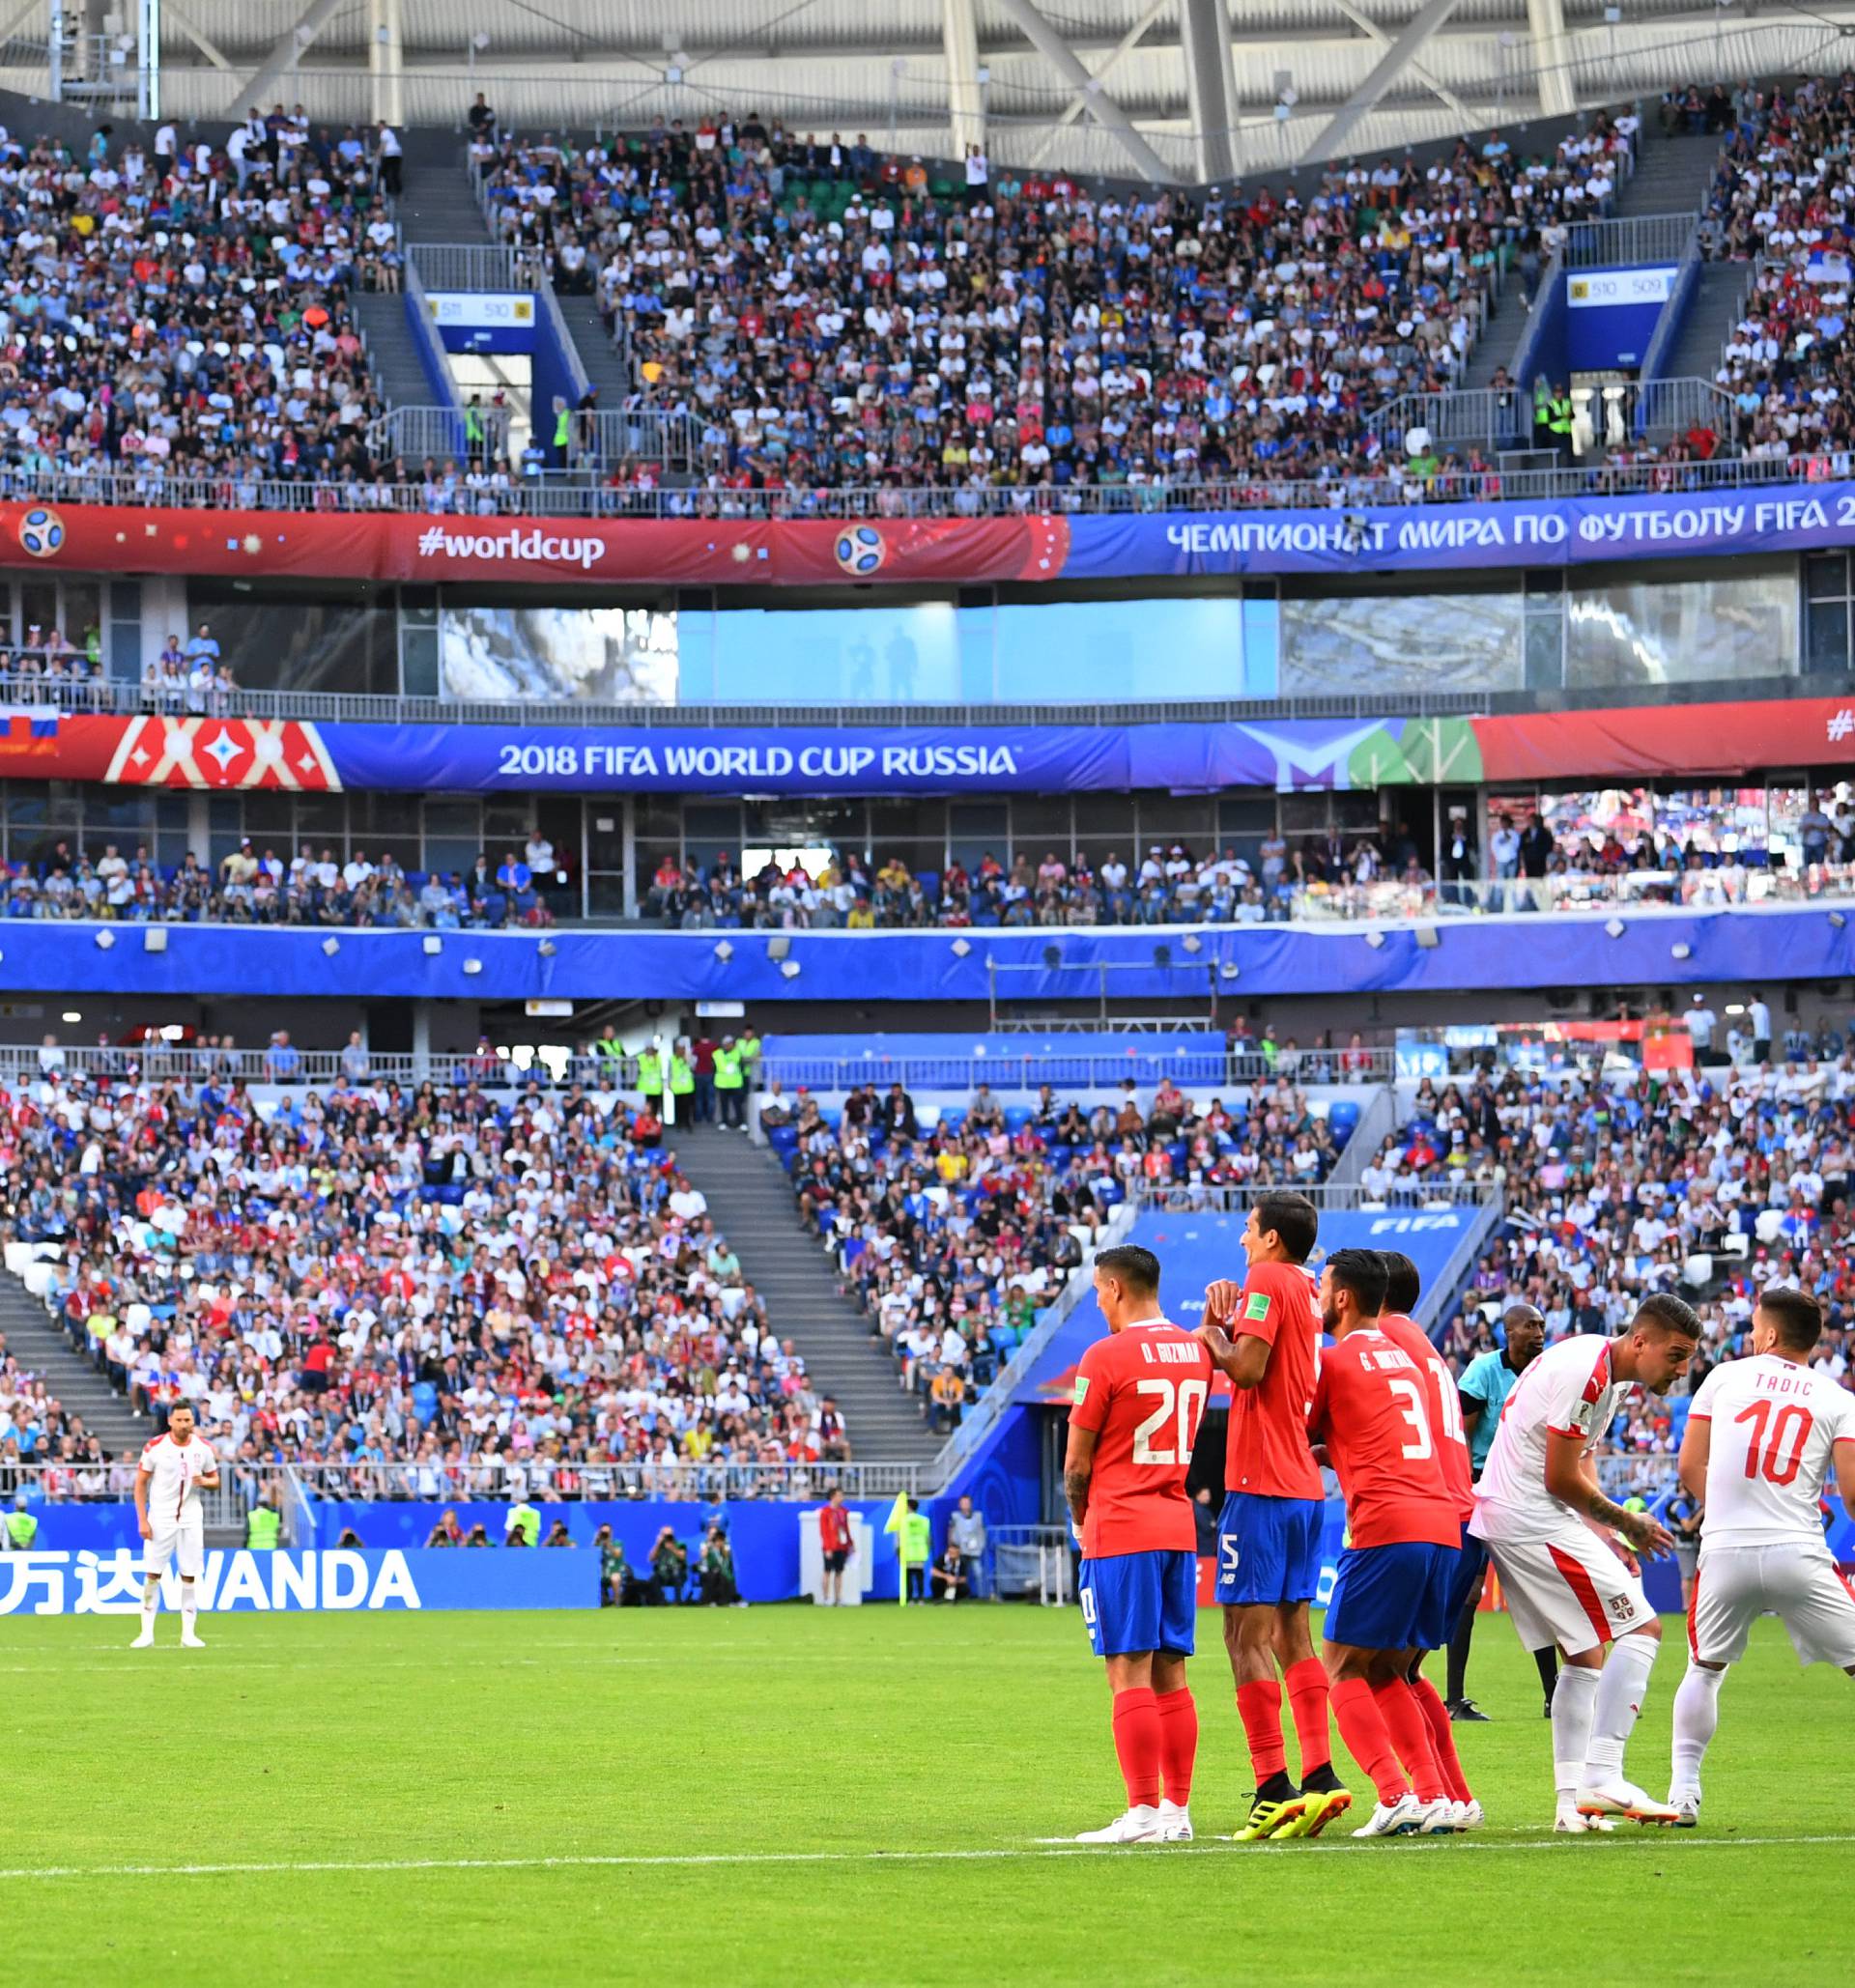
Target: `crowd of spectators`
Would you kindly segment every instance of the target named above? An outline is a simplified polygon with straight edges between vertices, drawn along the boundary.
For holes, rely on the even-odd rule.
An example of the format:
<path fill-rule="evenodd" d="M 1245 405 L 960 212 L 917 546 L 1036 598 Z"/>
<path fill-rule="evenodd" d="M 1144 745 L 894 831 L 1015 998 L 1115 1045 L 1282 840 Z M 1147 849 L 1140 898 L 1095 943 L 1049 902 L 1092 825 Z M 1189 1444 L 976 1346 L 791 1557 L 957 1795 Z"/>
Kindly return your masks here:
<path fill-rule="evenodd" d="M 1362 1171 L 1361 1187 L 1377 1199 L 1410 1198 L 1463 1180 L 1499 1185 L 1506 1217 L 1482 1255 L 1442 1345 L 1457 1367 L 1493 1343 L 1492 1322 L 1508 1303 L 1530 1302 L 1544 1314 L 1549 1343 L 1572 1332 L 1617 1332 L 1648 1292 L 1673 1290 L 1697 1305 L 1706 1330 L 1694 1373 L 1674 1399 L 1635 1398 L 1612 1438 L 1613 1467 L 1633 1490 L 1667 1481 L 1684 1424 L 1687 1399 L 1712 1364 L 1746 1351 L 1755 1296 L 1767 1282 L 1801 1285 L 1821 1298 L 1829 1327 L 1818 1357 L 1842 1384 L 1855 1384 L 1848 1333 L 1855 1321 L 1850 1177 L 1855 1146 L 1855 1059 L 1837 1038 L 1833 1060 L 1817 1056 L 1814 1038 L 1798 1029 L 1777 1061 L 1743 1036 L 1731 1045 L 1735 1061 L 1701 1062 L 1690 1068 L 1485 1072 L 1455 1082 L 1421 1082 L 1407 1124 Z"/>
<path fill-rule="evenodd" d="M 561 878 L 551 844 L 537 833 L 522 850 L 507 850 L 499 862 L 481 854 L 468 872 L 407 871 L 386 849 L 375 861 L 357 848 L 342 862 L 332 848 L 305 844 L 288 862 L 268 844 L 261 851 L 247 837 L 213 869 L 189 852 L 178 866 L 158 866 L 143 843 L 128 858 L 110 841 L 96 859 L 60 838 L 41 859 L 0 865 L 0 904 L 8 918 L 448 930 L 548 927 L 556 921 L 549 897 Z"/>
<path fill-rule="evenodd" d="M 172 122 L 161 125 L 150 152 L 134 139 L 117 146 L 100 126 L 82 156 L 59 140 L 0 138 L 0 248 L 9 279 L 0 311 L 0 469 L 83 477 L 109 470 L 138 471 L 155 491 L 169 475 L 316 480 L 369 472 L 366 433 L 381 410 L 348 301 L 355 288 L 397 289 L 398 236 L 385 205 L 383 163 L 399 153 L 391 132 L 332 131 L 280 106 L 235 128 L 228 142 L 181 141 Z"/>
<path fill-rule="evenodd" d="M 842 1415 L 811 1392 L 801 1355 L 775 1338 L 740 1259 L 669 1150 L 639 1137 L 638 1115 L 611 1090 L 527 1091 L 499 1102 L 474 1086 L 348 1084 L 291 1092 L 262 1110 L 242 1082 L 109 1082 L 57 1066 L 0 1093 L 0 1214 L 7 1238 L 44 1246 L 53 1266 L 46 1303 L 143 1415 L 186 1399 L 231 1469 L 290 1461 L 330 1493 L 442 1498 L 720 1493 L 731 1466 L 843 1460 L 850 1452 Z M 96 1469 L 100 1460 L 77 1421 L 57 1411 L 16 1349 L 0 1357 L 0 1473 L 26 1461 Z"/>
<path fill-rule="evenodd" d="M 1855 435 L 1847 401 L 1852 373 L 1846 337 L 1851 289 L 1850 210 L 1855 194 L 1849 149 L 1855 134 L 1855 70 L 1837 78 L 1804 77 L 1791 90 L 1742 85 L 1729 98 L 1728 134 L 1706 203 L 1702 236 L 1713 256 L 1755 262 L 1745 300 L 1714 377 L 1732 401 L 1736 438 L 1744 453 L 1755 459 L 1809 458 L 1809 474 L 1819 479 L 1848 474 Z"/>
<path fill-rule="evenodd" d="M 761 1120 L 791 1171 L 802 1228 L 818 1235 L 877 1337 L 894 1354 L 899 1385 L 914 1394 L 932 1427 L 950 1430 L 996 1374 L 1093 1244 L 1111 1211 L 1138 1182 L 1154 1189 L 1280 1183 L 1305 1187 L 1324 1180 L 1339 1151 L 1331 1126 L 1285 1073 L 1240 1095 L 1196 1102 L 1168 1079 L 1144 1095 L 1129 1079 L 1114 1101 L 1062 1103 L 1046 1085 L 1033 1104 L 1008 1106 L 982 1083 L 964 1108 L 925 1113 L 901 1085 L 855 1087 L 838 1109 L 825 1110 L 810 1095 L 788 1101 L 774 1088 Z"/>
<path fill-rule="evenodd" d="M 799 136 L 752 111 L 580 149 L 478 124 L 471 151 L 499 237 L 523 249 L 563 288 L 593 292 L 642 371 L 642 406 L 697 418 L 707 495 L 782 491 L 801 509 L 807 493 L 847 485 L 975 492 L 1340 478 L 1375 465 L 1380 450 L 1362 416 L 1403 391 L 1447 388 L 1479 333 L 1498 271 L 1576 220 L 1603 214 L 1634 160 L 1635 118 L 1600 115 L 1550 153 L 1528 156 L 1491 131 L 1425 166 L 1407 156 L 1333 165 L 1309 195 L 1263 186 L 1124 193 L 1088 188 L 1064 172 L 994 175 L 981 158 L 956 182 L 867 143 Z"/>
<path fill-rule="evenodd" d="M 663 855 L 643 897 L 643 914 L 676 929 L 877 929 L 1279 923 L 1328 918 L 1408 918 L 1448 911 L 1557 912 L 1613 900 L 1710 907 L 1773 897 L 1842 893 L 1855 861 L 1855 817 L 1782 857 L 1745 838 L 1723 849 L 1704 835 L 1649 828 L 1626 840 L 1612 831 L 1557 833 L 1536 814 L 1495 816 L 1485 856 L 1465 816 L 1453 817 L 1435 855 L 1400 818 L 1377 831 L 1286 837 L 1278 832 L 1199 855 L 1184 842 L 1152 843 L 1144 855 L 1016 851 L 1008 862 L 988 850 L 970 868 L 956 860 L 941 872 L 912 872 L 896 854 L 877 862 L 843 850 L 815 871 L 769 861 L 748 876 L 726 850 L 707 863 Z"/>

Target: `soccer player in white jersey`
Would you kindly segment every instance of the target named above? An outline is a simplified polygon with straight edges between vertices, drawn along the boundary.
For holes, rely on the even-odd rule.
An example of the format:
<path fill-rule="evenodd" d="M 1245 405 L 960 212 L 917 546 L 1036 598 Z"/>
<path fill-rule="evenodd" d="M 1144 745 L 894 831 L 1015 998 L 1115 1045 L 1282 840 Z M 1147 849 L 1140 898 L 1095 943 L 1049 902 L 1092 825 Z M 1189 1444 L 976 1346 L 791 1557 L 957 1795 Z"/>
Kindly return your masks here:
<path fill-rule="evenodd" d="M 1688 1617 L 1690 1663 L 1674 1702 L 1673 1761 L 1670 1800 L 1686 1827 L 1699 1819 L 1701 1763 L 1717 1725 L 1719 1692 L 1726 1669 L 1743 1655 L 1752 1624 L 1766 1610 L 1781 1616 L 1803 1663 L 1832 1662 L 1855 1676 L 1855 1597 L 1839 1574 L 1825 1540 L 1818 1510 L 1832 1470 L 1843 1507 L 1855 1517 L 1855 1397 L 1808 1363 L 1821 1334 L 1822 1317 L 1816 1298 L 1797 1289 L 1766 1289 L 1754 1311 L 1751 1355 L 1710 1372 L 1694 1399 L 1679 1459 L 1681 1486 L 1704 1504 L 1699 1569 Z"/>
<path fill-rule="evenodd" d="M 183 1647 L 204 1647 L 195 1631 L 197 1605 L 196 1581 L 204 1567 L 204 1522 L 199 1491 L 219 1487 L 218 1461 L 212 1447 L 196 1432 L 192 1407 L 182 1402 L 170 1409 L 167 1432 L 143 1447 L 133 1487 L 139 1533 L 145 1543 L 141 1630 L 131 1648 L 152 1646 L 161 1574 L 173 1563 L 181 1579 Z"/>
<path fill-rule="evenodd" d="M 1515 1628 L 1528 1652 L 1555 1643 L 1566 1659 L 1552 1703 L 1556 1832 L 1609 1832 L 1618 1816 L 1641 1823 L 1674 1824 L 1677 1812 L 1624 1779 L 1624 1751 L 1644 1699 L 1661 1630 L 1643 1593 L 1635 1552 L 1668 1553 L 1672 1538 L 1647 1512 L 1628 1512 L 1602 1492 L 1588 1451 L 1603 1437 L 1633 1384 L 1663 1395 L 1692 1359 L 1700 1327 L 1695 1312 L 1680 1298 L 1661 1292 L 1645 1299 L 1626 1331 L 1615 1339 L 1580 1335 L 1549 1348 L 1520 1377 L 1504 1402 L 1499 1425 L 1479 1482 L 1470 1531 L 1488 1545 Z"/>

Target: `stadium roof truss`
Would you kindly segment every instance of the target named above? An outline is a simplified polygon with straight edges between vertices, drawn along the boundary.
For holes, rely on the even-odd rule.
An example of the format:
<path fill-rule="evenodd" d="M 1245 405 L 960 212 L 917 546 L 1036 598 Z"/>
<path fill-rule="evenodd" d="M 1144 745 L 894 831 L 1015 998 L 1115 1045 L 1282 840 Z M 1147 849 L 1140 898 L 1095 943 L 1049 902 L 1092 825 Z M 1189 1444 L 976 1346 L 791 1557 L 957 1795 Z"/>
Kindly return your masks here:
<path fill-rule="evenodd" d="M 1688 84 L 1841 69 L 1853 50 L 1855 1 L 1689 0 L 61 0 L 64 44 L 45 89 L 51 0 L 31 0 L 4 31 L 0 83 L 41 95 L 149 97 L 150 79 L 165 113 L 212 123 L 254 100 L 300 100 L 316 119 L 346 122 L 387 115 L 412 124 L 456 127 L 477 88 L 485 90 L 508 128 L 611 131 L 753 110 L 801 135 L 865 135 L 876 148 L 948 159 L 982 142 L 996 169 L 1067 169 L 1153 182 L 1202 183 L 1413 144 L 1492 125 L 1521 126 Z"/>

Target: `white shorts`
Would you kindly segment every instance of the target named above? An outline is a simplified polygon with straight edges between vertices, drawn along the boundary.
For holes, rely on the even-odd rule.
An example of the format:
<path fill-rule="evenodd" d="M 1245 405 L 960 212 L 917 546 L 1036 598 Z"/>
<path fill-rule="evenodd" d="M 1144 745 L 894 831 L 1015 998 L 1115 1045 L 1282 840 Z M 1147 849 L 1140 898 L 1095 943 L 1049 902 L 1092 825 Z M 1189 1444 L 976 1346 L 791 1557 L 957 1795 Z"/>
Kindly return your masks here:
<path fill-rule="evenodd" d="M 1573 1657 L 1656 1621 L 1641 1583 L 1605 1541 L 1581 1524 L 1543 1540 L 1486 1541 L 1499 1578 L 1504 1603 L 1525 1646 L 1533 1651 L 1553 1644 Z"/>
<path fill-rule="evenodd" d="M 153 1524 L 151 1538 L 143 1544 L 143 1566 L 145 1574 L 154 1575 L 165 1572 L 171 1563 L 182 1577 L 197 1577 L 203 1574 L 204 1548 L 204 1519 L 196 1519 L 166 1525 Z"/>
<path fill-rule="evenodd" d="M 1689 1653 L 1698 1661 L 1716 1665 L 1735 1662 L 1744 1653 L 1752 1625 L 1762 1613 L 1774 1612 L 1783 1620 L 1802 1663 L 1828 1662 L 1844 1668 L 1855 1664 L 1855 1598 L 1831 1560 L 1789 1546 L 1704 1548 L 1688 1615 Z"/>

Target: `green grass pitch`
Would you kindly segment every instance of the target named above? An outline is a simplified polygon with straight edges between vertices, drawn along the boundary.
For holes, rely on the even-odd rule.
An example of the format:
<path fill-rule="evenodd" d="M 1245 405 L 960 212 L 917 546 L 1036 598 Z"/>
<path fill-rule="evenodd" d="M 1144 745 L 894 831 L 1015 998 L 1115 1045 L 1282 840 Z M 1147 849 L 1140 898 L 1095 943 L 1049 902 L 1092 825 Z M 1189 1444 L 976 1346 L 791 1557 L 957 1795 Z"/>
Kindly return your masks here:
<path fill-rule="evenodd" d="M 166 1614 L 154 1652 L 129 1653 L 132 1618 L 0 1619 L 0 1952 L 14 1982 L 709 1981 L 734 1983 L 1299 1982 L 1826 1982 L 1855 1978 L 1855 1933 L 1841 1887 L 1855 1850 L 1854 1686 L 1833 1670 L 1801 1671 L 1772 1622 L 1727 1686 L 1700 1831 L 1552 1840 L 1549 1737 L 1531 1669 L 1504 1619 L 1481 1624 L 1471 1684 L 1496 1723 L 1457 1730 L 1492 1827 L 1472 1838 L 1248 1849 L 1214 1838 L 1238 1823 L 1247 1764 L 1213 1615 L 1203 1616 L 1194 1676 L 1203 1724 L 1192 1847 L 1087 1851 L 1039 1841 L 1103 1824 L 1121 1805 L 1102 1679 L 1074 1611 L 978 1605 L 956 1608 L 206 1617 L 207 1650 L 183 1654 Z M 1666 1788 L 1670 1700 L 1685 1656 L 1672 1621 L 1630 1766 L 1654 1793 Z"/>

